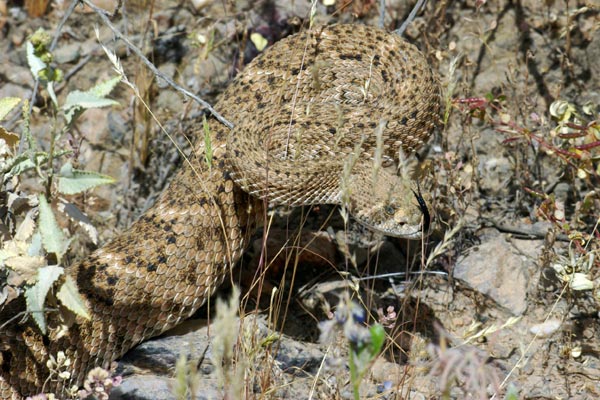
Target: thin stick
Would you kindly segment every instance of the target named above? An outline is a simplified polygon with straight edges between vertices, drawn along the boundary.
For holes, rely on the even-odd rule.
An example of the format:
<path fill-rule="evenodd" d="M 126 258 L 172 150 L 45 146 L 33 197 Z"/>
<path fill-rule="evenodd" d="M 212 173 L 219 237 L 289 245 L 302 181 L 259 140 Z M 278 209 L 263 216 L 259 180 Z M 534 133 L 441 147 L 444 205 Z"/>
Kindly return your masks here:
<path fill-rule="evenodd" d="M 400 36 L 402 36 L 408 25 L 410 23 L 413 21 L 416 15 L 420 10 L 426 4 L 426 0 L 418 0 L 416 4 L 413 8 L 407 19 L 402 24 L 399 29 L 398 29 L 393 32 L 397 34 Z"/>
<path fill-rule="evenodd" d="M 162 79 L 172 87 L 186 96 L 194 100 L 207 109 L 215 118 L 226 126 L 231 129 L 234 125 L 222 116 L 208 103 L 186 89 L 177 84 L 170 78 L 157 69 L 152 62 L 150 62 L 138 48 L 134 45 L 115 27 L 107 16 L 108 12 L 107 11 L 96 6 L 88 0 L 81 0 L 81 2 L 85 4 L 93 10 L 101 19 L 104 24 L 109 27 L 116 36 L 124 42 L 129 49 L 141 59 L 148 68 L 152 71 L 154 75 Z"/>
<path fill-rule="evenodd" d="M 73 0 L 58 24 L 53 39 L 49 48 L 50 51 L 52 51 L 56 48 L 60 35 L 65 24 L 68 19 L 74 11 L 75 8 L 79 2 L 78 0 Z"/>

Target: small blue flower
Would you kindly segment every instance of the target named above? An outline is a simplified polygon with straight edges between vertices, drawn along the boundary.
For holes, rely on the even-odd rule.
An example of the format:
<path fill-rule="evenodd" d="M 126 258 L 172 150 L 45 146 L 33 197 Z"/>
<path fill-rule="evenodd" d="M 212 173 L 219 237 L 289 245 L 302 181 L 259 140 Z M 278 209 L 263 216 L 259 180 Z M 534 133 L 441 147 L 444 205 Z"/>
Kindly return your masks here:
<path fill-rule="evenodd" d="M 354 304 L 351 311 L 352 313 L 352 317 L 355 323 L 360 324 L 364 324 L 366 320 L 366 314 L 364 309 Z"/>

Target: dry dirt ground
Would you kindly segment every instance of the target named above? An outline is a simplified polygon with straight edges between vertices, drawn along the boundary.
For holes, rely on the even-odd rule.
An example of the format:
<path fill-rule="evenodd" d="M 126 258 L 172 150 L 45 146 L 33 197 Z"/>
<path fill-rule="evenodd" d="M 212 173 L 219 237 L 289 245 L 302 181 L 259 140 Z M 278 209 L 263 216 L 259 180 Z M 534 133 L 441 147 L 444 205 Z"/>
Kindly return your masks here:
<path fill-rule="evenodd" d="M 382 323 L 388 336 L 382 355 L 372 364 L 361 385 L 360 398 L 402 399 L 457 398 L 590 399 L 600 398 L 600 237 L 597 227 L 600 215 L 598 147 L 600 139 L 600 6 L 597 0 L 544 1 L 538 0 L 430 1 L 404 34 L 422 50 L 439 76 L 447 95 L 445 124 L 421 153 L 423 176 L 420 188 L 434 198 L 435 219 L 432 233 L 424 243 L 374 237 L 359 227 L 345 225 L 336 208 L 326 207 L 298 210 L 275 210 L 276 220 L 263 243 L 261 232 L 231 280 L 242 283 L 243 323 L 207 331 L 206 318 L 214 319 L 214 302 L 184 326 L 127 354 L 116 373 L 124 378 L 110 398 L 137 399 L 175 398 L 174 390 L 185 387 L 198 398 L 353 398 L 348 373 L 347 339 L 339 332 L 330 343 L 319 343 L 319 321 L 327 321 L 344 292 L 369 313 L 366 324 Z M 86 212 L 98 230 L 101 244 L 125 229 L 161 192 L 181 160 L 177 149 L 152 118 L 151 112 L 184 150 L 189 150 L 186 126 L 199 123 L 203 110 L 154 77 L 91 11 L 78 8 L 63 27 L 53 59 L 66 76 L 57 93 L 60 101 L 72 90 L 84 90 L 115 75 L 93 32 L 97 26 L 100 40 L 120 57 L 130 81 L 137 86 L 149 109 L 123 84 L 111 94 L 120 106 L 89 110 L 57 146 L 71 149 L 77 165 L 115 177 L 118 183 L 69 199 Z M 256 37 L 272 42 L 308 26 L 309 1 L 136 1 L 126 3 L 112 22 L 167 75 L 211 103 L 226 84 L 258 51 Z M 0 97 L 30 98 L 33 85 L 24 50 L 27 37 L 41 26 L 53 34 L 69 3 L 57 1 L 35 18 L 28 15 L 21 1 L 0 1 Z M 346 22 L 379 25 L 380 8 L 375 0 L 318 2 L 314 23 Z M 234 363 L 223 387 L 218 375 L 224 369 L 211 362 L 212 342 L 223 329 L 238 332 Z M 44 90 L 36 99 L 31 130 L 45 146 L 51 121 Z M 384 24 L 387 29 L 397 28 L 411 10 L 412 2 L 386 0 Z M 86 234 L 65 219 L 62 224 L 74 236 L 70 258 L 82 257 L 93 248 Z M 255 274 L 263 246 L 276 255 L 265 276 Z M 175 378 L 175 364 L 182 354 L 192 361 L 186 378 Z M 24 177 L 18 189 L 25 193 L 38 193 L 42 188 L 36 179 Z M 20 133 L 18 114 L 3 125 Z M 106 0 L 96 3 L 112 11 L 117 3 Z M 250 285 L 258 276 L 261 286 Z M 218 295 L 229 296 L 227 287 Z"/>

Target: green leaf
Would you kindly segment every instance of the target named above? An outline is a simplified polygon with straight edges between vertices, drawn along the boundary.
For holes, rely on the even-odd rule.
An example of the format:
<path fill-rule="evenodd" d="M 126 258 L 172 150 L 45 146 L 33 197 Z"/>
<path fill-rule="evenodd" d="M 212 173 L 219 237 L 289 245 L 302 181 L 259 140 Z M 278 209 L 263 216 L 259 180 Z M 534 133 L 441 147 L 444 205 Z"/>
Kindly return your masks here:
<path fill-rule="evenodd" d="M 32 237 L 31 240 L 30 246 L 29 246 L 27 254 L 31 256 L 43 255 L 42 251 L 43 247 L 41 234 L 39 232 L 35 232 Z"/>
<path fill-rule="evenodd" d="M 76 284 L 72 277 L 67 275 L 57 294 L 57 297 L 65 307 L 74 313 L 88 320 L 91 318 L 88 308 L 83 298 L 79 292 Z"/>
<path fill-rule="evenodd" d="M 88 92 L 98 97 L 105 97 L 110 94 L 110 93 L 116 86 L 121 80 L 121 76 L 117 76 L 106 81 L 100 83 L 88 90 Z"/>
<path fill-rule="evenodd" d="M 370 352 L 373 358 L 377 356 L 381 350 L 385 341 L 385 331 L 382 325 L 378 324 L 375 324 L 369 328 L 370 334 L 371 335 Z"/>
<path fill-rule="evenodd" d="M 47 90 L 53 104 L 55 108 L 58 108 L 58 102 L 55 91 L 54 90 L 54 82 L 52 81 L 48 81 L 47 83 L 46 90 Z"/>
<path fill-rule="evenodd" d="M 85 109 L 94 108 L 98 108 L 120 104 L 117 101 L 99 96 L 89 92 L 84 92 L 76 90 L 69 93 L 67 97 L 66 102 L 63 106 L 63 109 L 67 110 L 73 108 L 80 107 Z"/>
<path fill-rule="evenodd" d="M 11 159 L 9 165 L 6 169 L 9 171 L 5 173 L 4 179 L 4 183 L 13 176 L 17 176 L 28 170 L 35 168 L 46 162 L 48 159 L 49 154 L 45 152 L 35 152 L 27 151 Z M 54 153 L 53 158 L 57 159 L 72 152 L 72 150 L 62 150 Z"/>
<path fill-rule="evenodd" d="M 30 159 L 28 154 L 25 153 L 13 158 L 10 165 L 6 167 L 7 172 L 4 173 L 3 183 L 9 180 L 11 177 L 20 175 L 23 172 L 35 167 L 34 163 Z"/>
<path fill-rule="evenodd" d="M 121 77 L 119 76 L 100 83 L 86 91 L 80 91 L 76 90 L 71 92 L 67 95 L 66 101 L 62 108 L 64 110 L 67 123 L 70 124 L 73 120 L 75 115 L 83 109 L 96 108 L 100 108 L 109 106 L 118 105 L 119 103 L 114 100 L 105 97 L 110 93 L 121 79 Z"/>
<path fill-rule="evenodd" d="M 21 100 L 20 98 L 14 97 L 8 97 L 0 99 L 0 120 L 4 119 L 9 112 L 15 107 L 16 107 Z"/>
<path fill-rule="evenodd" d="M 55 253 L 59 260 L 68 248 L 69 242 L 64 235 L 56 220 L 53 212 L 44 195 L 40 193 L 39 198 L 39 229 L 42 236 L 42 242 L 45 249 L 48 253 Z"/>
<path fill-rule="evenodd" d="M 66 163 L 61 169 L 58 179 L 58 190 L 60 193 L 69 195 L 76 194 L 101 185 L 114 183 L 115 179 L 109 176 L 90 171 L 88 171 L 73 169 L 71 163 Z"/>
<path fill-rule="evenodd" d="M 38 79 L 40 71 L 46 68 L 46 64 L 37 56 L 36 56 L 34 52 L 34 48 L 31 42 L 27 40 L 26 46 L 27 58 L 30 70 L 34 78 L 34 79 Z"/>
<path fill-rule="evenodd" d="M 38 268 L 38 275 L 37 282 L 32 286 L 26 290 L 25 295 L 27 307 L 27 311 L 31 314 L 43 334 L 46 334 L 46 322 L 44 312 L 44 304 L 48 292 L 56 280 L 63 274 L 64 270 L 61 266 L 54 265 Z"/>
<path fill-rule="evenodd" d="M 210 170 L 212 163 L 213 152 L 209 125 L 205 116 L 203 116 L 203 121 L 204 141 L 205 147 L 204 151 L 205 155 L 205 159 Z"/>

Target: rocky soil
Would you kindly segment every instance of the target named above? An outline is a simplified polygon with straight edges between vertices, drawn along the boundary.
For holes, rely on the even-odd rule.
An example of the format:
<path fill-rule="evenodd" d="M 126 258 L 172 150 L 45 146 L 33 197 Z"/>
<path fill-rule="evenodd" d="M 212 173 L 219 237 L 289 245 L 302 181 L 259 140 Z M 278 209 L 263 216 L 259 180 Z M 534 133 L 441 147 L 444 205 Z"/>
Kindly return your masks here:
<path fill-rule="evenodd" d="M 426 54 L 447 92 L 447 121 L 420 155 L 423 173 L 421 188 L 434 198 L 434 230 L 424 243 L 375 237 L 358 226 L 346 226 L 335 207 L 322 206 L 301 210 L 274 210 L 276 217 L 265 242 L 262 229 L 256 233 L 256 241 L 231 279 L 242 286 L 242 320 L 230 319 L 228 328 L 214 329 L 215 301 L 180 327 L 127 353 L 116 371 L 124 380 L 111 394 L 111 399 L 175 399 L 178 388 L 185 387 L 199 399 L 236 398 L 225 393 L 239 380 L 245 398 L 351 399 L 346 340 L 340 332 L 328 344 L 318 340 L 344 292 L 369 313 L 366 324 L 380 323 L 386 327 L 387 340 L 383 352 L 372 365 L 361 386 L 361 398 L 404 399 L 455 398 L 600 399 L 600 233 L 599 158 L 600 124 L 600 4 L 592 0 L 549 1 L 533 0 L 430 1 L 404 34 Z M 101 244 L 128 227 L 167 185 L 181 158 L 172 141 L 156 126 L 158 120 L 185 152 L 190 150 L 189 126 L 199 123 L 203 109 L 154 77 L 91 10 L 78 7 L 62 29 L 53 59 L 66 75 L 57 90 L 59 100 L 72 90 L 84 90 L 115 75 L 97 39 L 118 54 L 129 77 L 149 105 L 148 111 L 124 84 L 111 93 L 119 106 L 86 111 L 61 146 L 75 150 L 73 159 L 79 166 L 115 177 L 118 183 L 69 199 L 85 211 L 98 231 Z M 311 4 L 308 0 L 150 2 L 128 1 L 112 22 L 166 74 L 210 103 L 244 65 L 260 51 L 261 40 L 269 44 L 308 26 Z M 54 33 L 69 4 L 58 0 L 33 18 L 21 2 L 0 1 L 0 97 L 31 98 L 33 83 L 24 48 L 27 37 L 40 27 Z M 375 0 L 318 1 L 314 22 L 380 24 L 380 7 Z M 219 377 L 224 367 L 212 363 L 213 342 L 225 329 L 237 333 L 234 364 L 224 389 Z M 52 121 L 43 90 L 33 103 L 32 132 L 45 144 Z M 384 27 L 395 30 L 408 16 L 413 2 L 385 0 Z M 94 247 L 84 231 L 64 220 L 64 227 L 73 233 L 70 258 L 83 257 Z M 19 191 L 36 194 L 43 188 L 33 176 L 20 182 Z M 275 255 L 264 277 L 260 255 L 262 245 Z M 2 123 L 8 129 L 20 133 L 20 113 Z M 96 4 L 113 11 L 117 2 L 97 0 Z M 216 296 L 228 298 L 232 289 L 224 288 Z M 188 368 L 176 367 L 178 360 L 190 360 Z"/>

